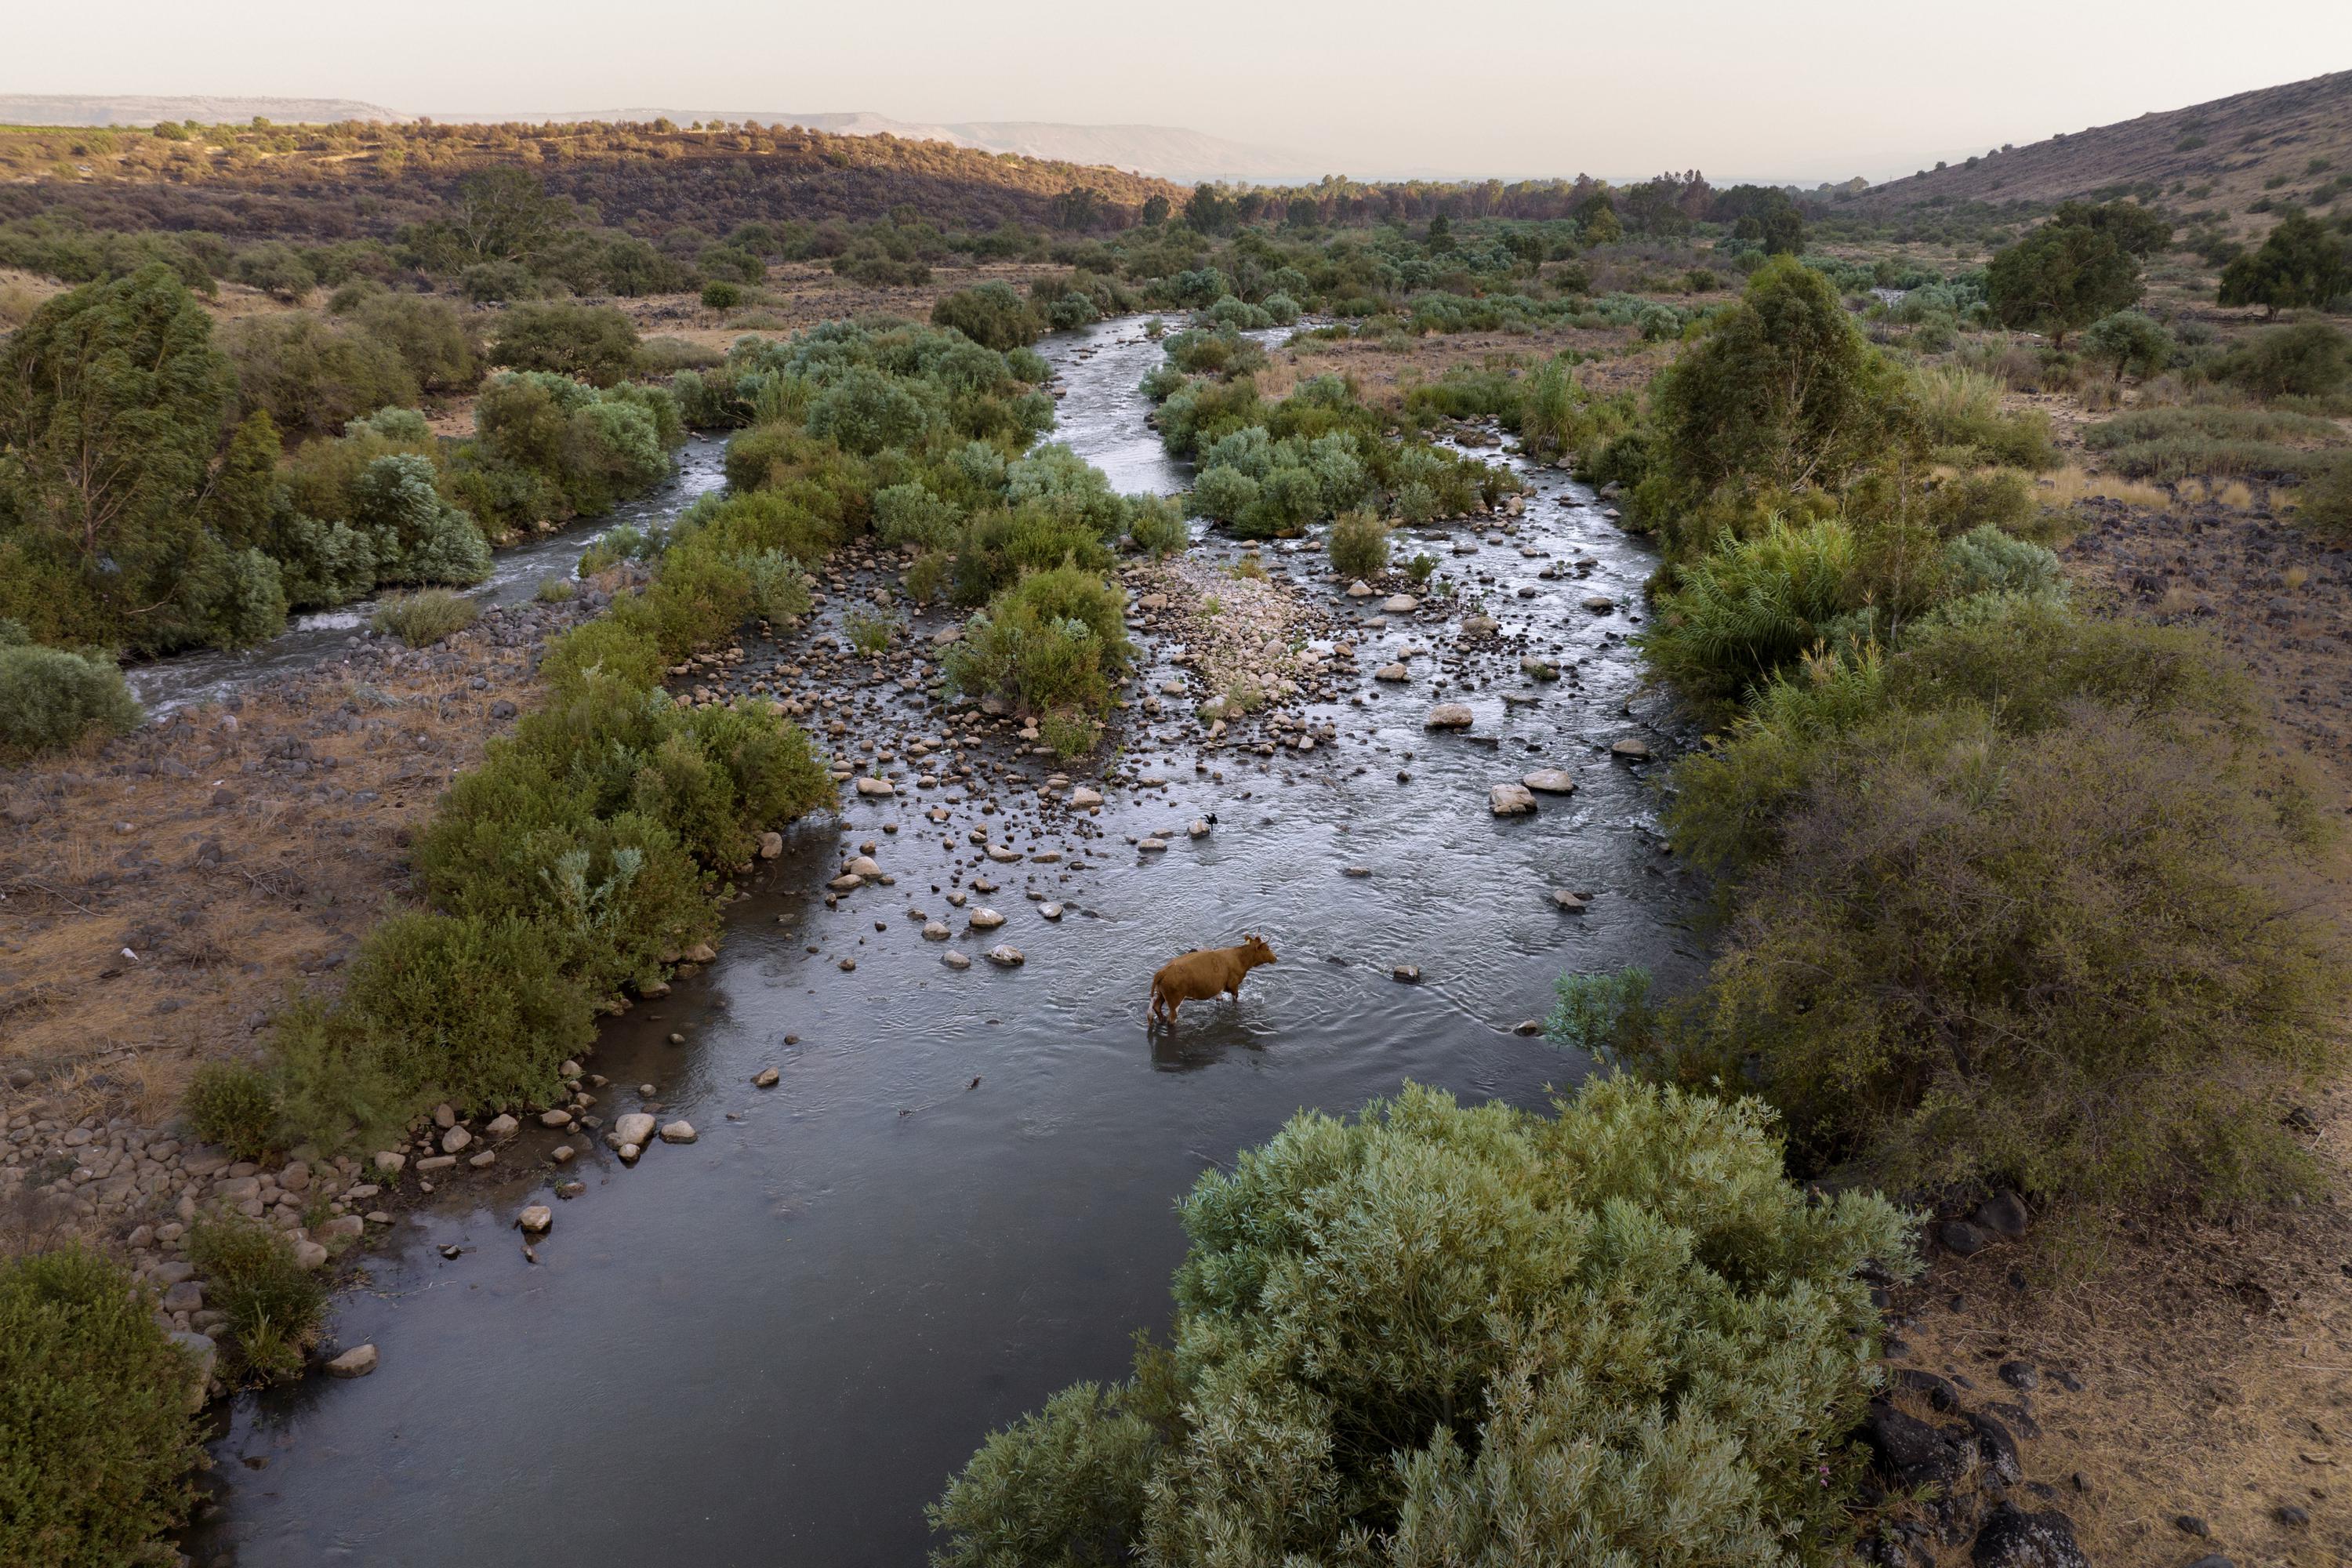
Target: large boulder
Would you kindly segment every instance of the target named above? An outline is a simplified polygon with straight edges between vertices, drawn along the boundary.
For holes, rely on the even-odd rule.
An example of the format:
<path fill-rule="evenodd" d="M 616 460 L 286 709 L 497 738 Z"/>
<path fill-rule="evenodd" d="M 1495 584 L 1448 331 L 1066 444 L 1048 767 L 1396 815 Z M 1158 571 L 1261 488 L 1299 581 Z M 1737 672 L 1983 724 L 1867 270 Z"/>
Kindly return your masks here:
<path fill-rule="evenodd" d="M 1528 788 L 1520 784 L 1505 783 L 1493 785 L 1490 789 L 1490 811 L 1497 817 L 1534 813 L 1537 803 Z"/>
<path fill-rule="evenodd" d="M 1454 702 L 1439 703 L 1431 709 L 1424 721 L 1425 729 L 1466 729 L 1475 722 L 1475 716 L 1468 705 Z"/>
<path fill-rule="evenodd" d="M 2056 1510 L 2028 1513 L 2004 1500 L 1988 1516 L 1977 1536 L 1969 1559 L 1975 1568 L 2088 1568 L 2088 1561 L 2075 1542 L 2071 1519 Z"/>

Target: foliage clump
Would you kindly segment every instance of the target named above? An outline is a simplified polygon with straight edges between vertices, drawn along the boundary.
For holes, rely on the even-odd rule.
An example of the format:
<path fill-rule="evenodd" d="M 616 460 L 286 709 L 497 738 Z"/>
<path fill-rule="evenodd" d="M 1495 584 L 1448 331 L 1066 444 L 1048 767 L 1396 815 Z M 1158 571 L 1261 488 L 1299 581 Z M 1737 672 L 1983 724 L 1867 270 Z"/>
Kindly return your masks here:
<path fill-rule="evenodd" d="M 188 1234 L 188 1258 L 205 1278 L 208 1303 L 224 1315 L 238 1357 L 247 1373 L 264 1382 L 282 1381 L 299 1375 L 306 1357 L 321 1338 L 328 1300 L 326 1288 L 302 1266 L 287 1234 L 259 1221 L 231 1214 L 200 1219 Z"/>
<path fill-rule="evenodd" d="M 1302 1111 L 1267 1144 L 1204 1176 L 1181 1207 L 1192 1247 L 1176 1277 L 1173 1348 L 1139 1347 L 1134 1377 L 1112 1389 L 1080 1384 L 986 1442 L 930 1512 L 949 1543 L 932 1560 L 946 1568 L 1009 1563 L 1349 1562 L 1368 1564 L 1500 1560 L 1528 1540 L 1572 1544 L 1593 1560 L 1661 1564 L 1830 1563 L 1854 1466 L 1845 1438 L 1868 1394 L 1875 1319 L 1864 1267 L 1908 1268 L 1908 1221 L 1879 1198 L 1849 1192 L 1817 1204 L 1787 1181 L 1764 1108 L 1597 1077 L 1547 1118 L 1495 1102 L 1472 1109 L 1415 1085 L 1349 1121 Z"/>
<path fill-rule="evenodd" d="M 195 1367 L 156 1323 L 152 1304 L 119 1267 L 80 1247 L 0 1258 L 0 1386 L 9 1393 L 0 1403 L 0 1562 L 84 1568 L 169 1564 L 176 1556 L 159 1538 L 184 1517 L 194 1497 L 186 1479 L 202 1454 L 191 1413 Z"/>

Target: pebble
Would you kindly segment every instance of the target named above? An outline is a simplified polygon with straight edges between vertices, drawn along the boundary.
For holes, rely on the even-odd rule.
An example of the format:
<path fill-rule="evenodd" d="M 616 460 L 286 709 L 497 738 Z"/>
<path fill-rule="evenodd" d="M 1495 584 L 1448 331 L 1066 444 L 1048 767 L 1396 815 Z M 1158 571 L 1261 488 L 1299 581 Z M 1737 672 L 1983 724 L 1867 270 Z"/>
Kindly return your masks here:
<path fill-rule="evenodd" d="M 616 1144 L 634 1144 L 641 1147 L 654 1137 L 656 1122 L 655 1116 L 643 1112 L 631 1112 L 616 1117 L 611 1136 Z"/>
<path fill-rule="evenodd" d="M 664 1125 L 658 1130 L 662 1142 L 677 1144 L 689 1144 L 697 1142 L 698 1134 L 690 1122 L 681 1119 Z"/>
<path fill-rule="evenodd" d="M 1421 973 L 1416 965 L 1401 964 L 1393 967 L 1391 973 L 1392 979 L 1404 984 L 1418 984 L 1421 979 Z"/>
<path fill-rule="evenodd" d="M 1449 702 L 1436 705 L 1430 710 L 1424 721 L 1424 727 L 1431 729 L 1466 729 L 1474 723 L 1475 716 L 1471 709 L 1465 704 Z"/>
<path fill-rule="evenodd" d="M 987 955 L 991 961 L 1001 967 L 1014 968 L 1025 963 L 1025 956 L 1018 948 L 1007 943 L 1002 943 L 991 949 Z"/>
<path fill-rule="evenodd" d="M 769 1067 L 761 1070 L 752 1080 L 755 1087 L 761 1089 L 771 1089 L 776 1086 L 780 1080 L 780 1070 L 772 1067 Z"/>
<path fill-rule="evenodd" d="M 1489 795 L 1491 815 L 1500 817 L 1532 813 L 1537 809 L 1533 795 L 1524 784 L 1505 783 L 1491 786 Z"/>
<path fill-rule="evenodd" d="M 992 930 L 1004 924 L 1006 917 L 992 908 L 983 906 L 971 911 L 968 917 L 969 924 L 975 930 Z"/>
<path fill-rule="evenodd" d="M 1524 774 L 1520 783 L 1528 790 L 1547 794 L 1568 795 L 1574 793 L 1577 785 L 1573 776 L 1564 771 L 1554 769 L 1538 769 Z"/>
<path fill-rule="evenodd" d="M 1630 761 L 1648 761 L 1654 756 L 1653 751 L 1647 742 L 1638 738 L 1627 738 L 1614 742 L 1611 749 L 1613 755 Z"/>
<path fill-rule="evenodd" d="M 534 1235 L 541 1235 L 551 1229 L 552 1215 L 551 1208 L 543 1205 L 530 1205 L 521 1210 L 517 1223 L 524 1232 Z"/>

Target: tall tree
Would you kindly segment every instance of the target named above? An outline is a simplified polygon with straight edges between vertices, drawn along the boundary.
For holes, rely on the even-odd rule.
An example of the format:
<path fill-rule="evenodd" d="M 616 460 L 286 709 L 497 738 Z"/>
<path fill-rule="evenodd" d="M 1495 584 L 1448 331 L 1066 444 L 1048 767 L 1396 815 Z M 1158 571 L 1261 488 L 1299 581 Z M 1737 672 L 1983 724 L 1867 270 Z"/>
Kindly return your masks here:
<path fill-rule="evenodd" d="M 2069 332 L 2137 302 L 2142 291 L 2139 265 L 2106 228 L 2052 221 L 1996 255 L 1988 268 L 1987 292 L 1996 316 L 2007 326 L 2048 331 L 2060 348 Z"/>

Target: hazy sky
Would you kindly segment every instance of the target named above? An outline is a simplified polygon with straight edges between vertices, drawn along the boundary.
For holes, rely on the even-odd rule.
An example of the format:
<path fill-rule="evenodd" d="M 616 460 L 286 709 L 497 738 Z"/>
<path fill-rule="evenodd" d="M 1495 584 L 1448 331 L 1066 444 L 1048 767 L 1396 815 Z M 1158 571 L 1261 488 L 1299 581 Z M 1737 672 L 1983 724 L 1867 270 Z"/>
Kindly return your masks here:
<path fill-rule="evenodd" d="M 1404 4 L 1391 0 L 1202 0 L 1144 6 L 1056 0 L 842 0 L 824 5 L 720 0 L 675 7 L 636 0 L 414 0 L 394 6 L 246 0 L 226 8 L 170 0 L 113 0 L 104 6 L 18 0 L 0 68 L 0 91 L 332 96 L 367 100 L 405 112 L 654 106 L 800 111 L 869 110 L 910 121 L 1019 120 L 1172 124 L 1308 153 L 1335 172 L 1378 174 L 1411 167 L 1480 173 L 1629 175 L 1697 166 L 1714 178 L 1887 176 L 1940 159 L 2352 67 L 2352 5 L 2341 0 L 1982 0 L 1959 7 L 1871 7 L 1819 1 Z"/>

